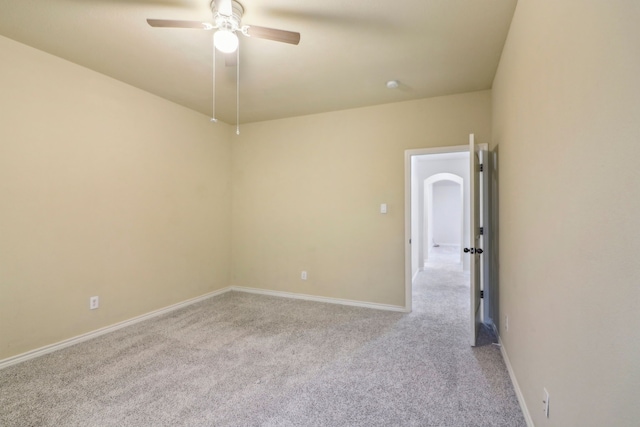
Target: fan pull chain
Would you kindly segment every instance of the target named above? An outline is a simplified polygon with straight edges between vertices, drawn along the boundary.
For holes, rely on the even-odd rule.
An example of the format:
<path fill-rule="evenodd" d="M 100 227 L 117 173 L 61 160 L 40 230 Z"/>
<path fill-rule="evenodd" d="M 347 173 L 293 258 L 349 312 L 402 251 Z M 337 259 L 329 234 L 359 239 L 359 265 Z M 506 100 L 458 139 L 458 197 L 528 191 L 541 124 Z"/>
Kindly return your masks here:
<path fill-rule="evenodd" d="M 239 126 L 240 108 L 239 86 L 240 82 L 240 59 L 239 52 L 240 48 L 239 45 L 236 51 L 237 59 L 236 58 L 237 66 L 236 75 L 237 81 L 236 88 L 237 86 L 236 101 L 236 135 L 240 134 Z"/>
<path fill-rule="evenodd" d="M 213 59 L 212 72 L 212 115 L 211 122 L 216 123 L 218 122 L 215 116 L 215 106 L 216 90 L 215 92 L 216 87 L 215 82 L 216 84 L 216 48 L 214 43 L 212 43 L 212 51 L 213 49 L 212 55 Z"/>

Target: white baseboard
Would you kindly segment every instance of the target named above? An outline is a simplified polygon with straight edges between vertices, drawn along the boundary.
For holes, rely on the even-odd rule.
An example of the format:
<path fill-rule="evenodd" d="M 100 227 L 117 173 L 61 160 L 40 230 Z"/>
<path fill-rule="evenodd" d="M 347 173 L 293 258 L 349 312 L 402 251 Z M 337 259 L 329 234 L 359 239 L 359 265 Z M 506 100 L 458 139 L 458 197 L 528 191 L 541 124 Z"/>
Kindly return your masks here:
<path fill-rule="evenodd" d="M 372 303 L 341 299 L 278 291 L 274 291 L 254 288 L 233 286 L 225 288 L 160 309 L 102 328 L 80 335 L 55 343 L 38 348 L 15 356 L 0 360 L 0 369 L 8 367 L 86 341 L 117 330 L 173 311 L 204 300 L 232 291 L 244 292 L 313 301 L 345 305 L 400 312 L 406 312 L 405 307 L 392 305 Z"/>
<path fill-rule="evenodd" d="M 407 312 L 404 306 L 400 306 L 384 304 L 364 302 L 360 301 L 318 296 L 280 291 L 276 291 L 256 288 L 236 286 L 232 286 L 230 290 L 235 291 L 259 294 L 281 297 L 328 303 L 352 306 L 368 308 L 381 310 L 401 312 Z"/>
<path fill-rule="evenodd" d="M 529 411 L 520 388 L 505 348 L 498 334 L 498 339 L 500 346 L 501 353 L 505 362 L 507 369 L 513 385 L 519 403 L 528 427 L 535 427 Z"/>
<path fill-rule="evenodd" d="M 230 291 L 230 286 L 222 289 L 212 292 L 144 314 L 112 325 L 105 327 L 80 335 L 52 344 L 41 347 L 6 359 L 0 360 L 0 369 L 4 368 L 71 346 L 80 343 L 134 324 L 159 316 L 184 307 Z"/>
<path fill-rule="evenodd" d="M 416 279 L 419 274 L 424 271 L 424 267 L 419 267 L 413 275 L 412 279 L 412 283 L 415 282 Z"/>

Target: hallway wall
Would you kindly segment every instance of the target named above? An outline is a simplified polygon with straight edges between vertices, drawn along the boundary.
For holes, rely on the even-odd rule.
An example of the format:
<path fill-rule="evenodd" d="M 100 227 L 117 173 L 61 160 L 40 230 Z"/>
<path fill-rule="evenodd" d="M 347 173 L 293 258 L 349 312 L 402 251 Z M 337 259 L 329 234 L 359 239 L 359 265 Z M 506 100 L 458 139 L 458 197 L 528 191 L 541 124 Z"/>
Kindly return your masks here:
<path fill-rule="evenodd" d="M 463 209 L 462 186 L 452 181 L 440 181 L 433 184 L 433 243 L 444 245 L 459 245 L 462 237 L 462 217 Z"/>

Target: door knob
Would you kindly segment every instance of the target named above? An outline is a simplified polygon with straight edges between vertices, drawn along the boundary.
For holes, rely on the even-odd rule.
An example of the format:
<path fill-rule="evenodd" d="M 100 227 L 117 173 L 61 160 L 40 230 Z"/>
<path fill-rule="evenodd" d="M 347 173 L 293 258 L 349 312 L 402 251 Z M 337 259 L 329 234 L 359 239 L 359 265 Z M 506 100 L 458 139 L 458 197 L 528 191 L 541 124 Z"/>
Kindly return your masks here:
<path fill-rule="evenodd" d="M 465 248 L 462 250 L 466 253 L 470 253 L 473 254 L 478 253 L 476 254 L 481 254 L 483 253 L 483 249 L 477 248 Z"/>

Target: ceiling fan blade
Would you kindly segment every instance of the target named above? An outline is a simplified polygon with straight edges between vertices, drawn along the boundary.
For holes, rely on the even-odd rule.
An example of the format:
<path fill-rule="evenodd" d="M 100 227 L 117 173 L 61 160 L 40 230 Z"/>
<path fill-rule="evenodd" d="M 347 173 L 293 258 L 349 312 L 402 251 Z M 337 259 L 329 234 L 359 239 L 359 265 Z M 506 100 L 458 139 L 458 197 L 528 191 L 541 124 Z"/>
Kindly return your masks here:
<path fill-rule="evenodd" d="M 215 3 L 217 3 L 217 9 L 219 14 L 227 17 L 231 17 L 232 15 L 232 1 L 230 0 L 216 0 Z"/>
<path fill-rule="evenodd" d="M 300 40 L 300 33 L 296 32 L 281 30 L 258 26 L 250 25 L 246 25 L 246 33 L 243 29 L 243 32 L 250 37 L 254 37 L 282 42 L 291 44 L 298 45 Z"/>
<path fill-rule="evenodd" d="M 214 28 L 212 24 L 208 22 L 195 21 L 177 20 L 150 19 L 149 19 L 147 19 L 148 24 L 152 27 L 173 28 L 186 28 L 199 29 L 210 30 Z"/>

